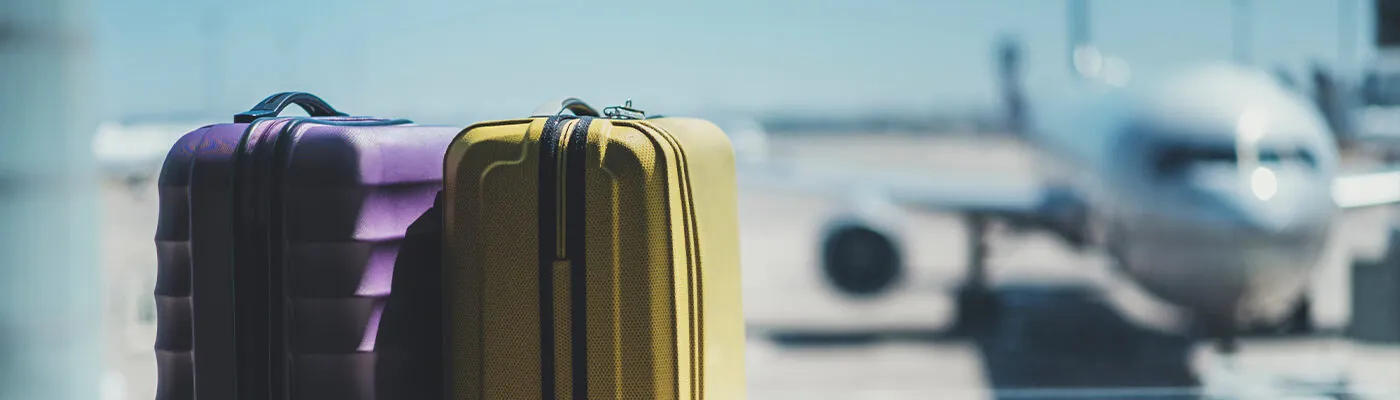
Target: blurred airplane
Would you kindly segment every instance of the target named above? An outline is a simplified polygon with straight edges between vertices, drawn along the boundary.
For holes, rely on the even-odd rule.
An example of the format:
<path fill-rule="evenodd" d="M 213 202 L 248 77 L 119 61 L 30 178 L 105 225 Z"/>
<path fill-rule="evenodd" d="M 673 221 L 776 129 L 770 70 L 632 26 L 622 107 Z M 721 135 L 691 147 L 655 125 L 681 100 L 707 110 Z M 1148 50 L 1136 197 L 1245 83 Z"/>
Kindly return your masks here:
<path fill-rule="evenodd" d="M 1269 73 L 1222 65 L 1190 69 L 1155 83 L 1118 88 L 1084 84 L 1083 93 L 1047 103 L 1019 135 L 1070 173 L 1026 182 L 970 174 L 965 171 L 940 175 L 931 171 L 879 170 L 853 165 L 805 165 L 770 163 L 740 169 L 742 186 L 780 188 L 850 197 L 848 210 L 831 218 L 822 237 L 822 268 L 831 284 L 848 295 L 866 297 L 885 293 L 902 275 L 902 241 L 895 228 L 905 220 L 904 209 L 960 212 L 968 218 L 970 234 L 968 272 L 958 291 L 958 331 L 975 330 L 980 318 L 996 312 L 986 272 L 988 226 L 997 221 L 1018 229 L 1050 231 L 1073 248 L 1104 250 L 1122 274 L 1154 296 L 1186 312 L 1180 327 L 1215 340 L 1230 352 L 1238 332 L 1264 323 L 1301 331 L 1312 329 L 1305 286 L 1322 253 L 1338 210 L 1400 202 L 1400 170 L 1341 175 L 1338 170 L 1338 151 L 1324 120 L 1312 103 L 1279 85 Z"/>

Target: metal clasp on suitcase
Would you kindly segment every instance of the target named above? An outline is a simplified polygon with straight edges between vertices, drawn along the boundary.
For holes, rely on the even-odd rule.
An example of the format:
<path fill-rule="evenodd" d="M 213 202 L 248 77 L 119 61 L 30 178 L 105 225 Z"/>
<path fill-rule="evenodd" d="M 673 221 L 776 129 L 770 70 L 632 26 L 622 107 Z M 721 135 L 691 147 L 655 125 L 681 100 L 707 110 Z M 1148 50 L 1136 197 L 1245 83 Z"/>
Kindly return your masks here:
<path fill-rule="evenodd" d="M 623 106 L 613 106 L 605 107 L 603 112 L 606 117 L 612 119 L 645 119 L 646 115 L 644 111 L 639 109 L 633 108 L 633 103 L 631 99 L 627 99 Z"/>

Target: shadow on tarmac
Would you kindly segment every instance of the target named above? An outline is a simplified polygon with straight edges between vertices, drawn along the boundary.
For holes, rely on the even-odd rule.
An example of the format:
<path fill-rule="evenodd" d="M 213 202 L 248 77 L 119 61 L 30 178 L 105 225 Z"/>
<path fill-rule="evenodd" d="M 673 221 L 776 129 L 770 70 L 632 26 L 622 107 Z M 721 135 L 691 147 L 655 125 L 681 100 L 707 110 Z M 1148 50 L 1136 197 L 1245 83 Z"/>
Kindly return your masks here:
<path fill-rule="evenodd" d="M 1113 398 L 1190 399 L 1199 382 L 1190 369 L 1189 359 L 1195 340 L 1185 336 L 1168 335 L 1135 326 L 1121 316 L 1090 287 L 1024 284 L 995 287 L 988 295 L 992 305 L 970 313 L 972 324 L 948 331 L 892 331 L 821 334 L 782 332 L 770 337 L 783 346 L 844 346 L 870 344 L 892 340 L 937 343 L 970 341 L 978 347 L 985 373 L 1000 399 Z M 1111 389 L 1098 393 L 1088 389 Z"/>

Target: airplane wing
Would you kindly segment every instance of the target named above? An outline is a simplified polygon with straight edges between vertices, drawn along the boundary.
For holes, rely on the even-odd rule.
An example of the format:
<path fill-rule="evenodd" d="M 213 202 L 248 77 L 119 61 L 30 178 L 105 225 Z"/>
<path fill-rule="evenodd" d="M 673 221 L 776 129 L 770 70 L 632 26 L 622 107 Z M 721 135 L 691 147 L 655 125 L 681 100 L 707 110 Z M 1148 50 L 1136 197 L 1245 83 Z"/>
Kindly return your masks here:
<path fill-rule="evenodd" d="M 1400 203 L 1400 167 L 1370 172 L 1348 174 L 1339 176 L 1334 179 L 1332 190 L 1333 199 L 1338 206 L 1345 209 L 1384 205 Z"/>
<path fill-rule="evenodd" d="M 1089 217 L 1087 202 L 1078 192 L 1067 186 L 1058 185 L 1032 178 L 1017 179 L 1005 176 L 958 171 L 936 172 L 855 167 L 820 164 L 794 164 L 764 163 L 740 165 L 738 178 L 740 186 L 746 188 L 774 189 L 800 193 L 834 196 L 880 196 L 895 204 L 930 211 L 942 211 L 991 217 L 1008 222 L 1012 227 L 1042 229 L 1057 235 L 1075 247 L 1087 246 Z"/>
<path fill-rule="evenodd" d="M 937 173 L 896 169 L 883 170 L 870 168 L 837 166 L 824 164 L 766 163 L 759 165 L 740 166 L 739 182 L 742 187 L 773 189 L 819 195 L 841 196 L 859 194 L 863 195 L 876 194 L 887 198 L 897 204 L 925 209 L 942 211 L 1023 214 L 1034 213 L 1043 203 L 1048 188 L 1039 182 L 981 175 L 974 173 L 956 173 L 945 171 Z"/>

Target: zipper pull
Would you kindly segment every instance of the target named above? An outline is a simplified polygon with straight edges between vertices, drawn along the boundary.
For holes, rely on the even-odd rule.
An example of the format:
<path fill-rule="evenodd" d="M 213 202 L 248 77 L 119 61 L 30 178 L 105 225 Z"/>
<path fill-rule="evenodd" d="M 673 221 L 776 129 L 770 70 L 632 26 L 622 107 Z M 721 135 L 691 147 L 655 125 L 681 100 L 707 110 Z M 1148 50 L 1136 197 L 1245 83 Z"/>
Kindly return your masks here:
<path fill-rule="evenodd" d="M 604 108 L 604 115 L 610 119 L 645 119 L 646 115 L 644 111 L 633 107 L 633 103 L 631 99 L 627 99 L 623 106 L 612 106 Z"/>

